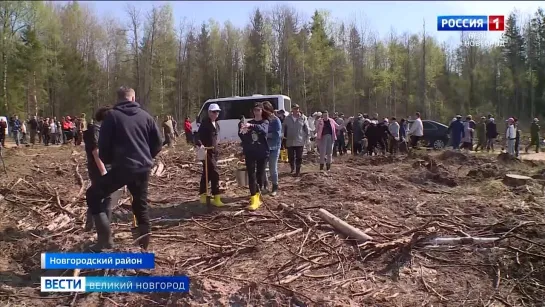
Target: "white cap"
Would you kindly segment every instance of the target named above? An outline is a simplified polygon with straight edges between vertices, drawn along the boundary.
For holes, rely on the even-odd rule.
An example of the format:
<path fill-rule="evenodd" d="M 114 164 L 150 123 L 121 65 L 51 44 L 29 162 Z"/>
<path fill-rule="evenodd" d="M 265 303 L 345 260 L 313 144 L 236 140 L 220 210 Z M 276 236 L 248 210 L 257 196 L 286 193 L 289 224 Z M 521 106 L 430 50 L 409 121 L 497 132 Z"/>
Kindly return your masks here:
<path fill-rule="evenodd" d="M 211 103 L 208 109 L 208 111 L 221 111 L 221 110 L 218 104 L 213 103 L 212 105 Z"/>

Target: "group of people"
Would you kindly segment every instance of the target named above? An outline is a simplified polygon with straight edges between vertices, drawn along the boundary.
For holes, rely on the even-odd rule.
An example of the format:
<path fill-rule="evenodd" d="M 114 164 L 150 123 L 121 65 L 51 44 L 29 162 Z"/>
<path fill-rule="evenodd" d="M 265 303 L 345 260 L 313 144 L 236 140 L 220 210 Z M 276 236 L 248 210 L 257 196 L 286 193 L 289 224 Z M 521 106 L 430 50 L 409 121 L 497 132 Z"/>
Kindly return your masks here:
<path fill-rule="evenodd" d="M 18 115 L 14 115 L 9 118 L 8 124 L 2 119 L 0 122 L 0 139 L 1 143 L 5 148 L 5 141 L 6 129 L 9 129 L 9 134 L 13 139 L 17 146 L 30 143 L 32 145 L 43 143 L 46 146 L 50 145 L 67 144 L 73 141 L 75 145 L 80 145 L 83 140 L 83 134 L 87 129 L 87 123 L 85 114 L 83 112 L 80 117 L 75 117 L 68 116 L 62 117 L 60 121 L 55 117 L 40 118 L 36 116 L 29 116 L 29 119 L 25 121 L 20 120 Z"/>
<path fill-rule="evenodd" d="M 375 155 L 381 153 L 397 154 L 399 147 L 407 151 L 407 136 L 411 135 L 411 144 L 414 148 L 423 134 L 423 128 L 419 112 L 410 128 L 407 127 L 407 122 L 404 118 L 398 123 L 396 118 L 377 120 L 378 114 L 373 118 L 364 113 L 345 120 L 342 114 L 329 115 L 328 111 L 314 113 L 310 119 L 302 113 L 298 105 L 294 103 L 289 114 L 282 110 L 275 110 L 269 101 L 254 103 L 252 111 L 253 118 L 248 121 L 242 117 L 238 127 L 248 180 L 250 195 L 249 210 L 257 210 L 262 203 L 261 195 L 270 193 L 274 197 L 278 191 L 278 163 L 281 150 L 286 150 L 291 173 L 297 177 L 301 175 L 304 147 L 313 152 L 316 143 L 320 158 L 320 170 L 330 171 L 334 155 L 347 153 L 349 147 L 354 155 L 364 154 Z M 209 180 L 212 194 L 211 204 L 220 207 L 224 205 L 220 196 L 219 183 L 220 177 L 217 166 L 218 150 L 218 137 L 220 129 L 218 117 L 221 110 L 218 104 L 210 104 L 208 111 L 208 116 L 203 120 L 196 136 L 197 157 L 204 162 L 199 191 L 201 203 L 207 203 L 208 197 L 206 187 Z M 272 189 L 269 193 L 269 179 L 266 174 L 266 166 L 268 165 Z M 402 148 L 399 144 L 406 144 Z M 346 135 L 349 141 L 347 146 Z"/>
<path fill-rule="evenodd" d="M 407 152 L 409 140 L 412 147 L 416 147 L 420 139 L 423 135 L 423 125 L 420 117 L 420 113 L 416 112 L 416 118 L 409 129 L 407 120 L 403 118 L 398 121 L 396 117 L 378 119 L 378 113 L 371 118 L 366 114 L 359 113 L 354 117 L 345 118 L 343 113 L 335 113 L 331 118 L 327 112 L 314 112 L 310 121 L 311 138 L 308 143 L 308 148 L 311 152 L 315 150 L 315 144 L 318 145 L 317 149 L 320 154 L 320 168 L 323 169 L 323 163 L 328 170 L 331 163 L 331 156 L 347 154 L 349 148 L 353 155 L 373 155 L 390 153 Z M 333 149 L 329 151 L 330 146 L 331 144 Z"/>
<path fill-rule="evenodd" d="M 494 152 L 494 146 L 496 139 L 499 135 L 497 125 L 493 116 L 489 113 L 486 117 L 482 116 L 478 122 L 474 122 L 471 115 L 467 115 L 464 122 L 461 115 L 457 115 L 451 122 L 449 126 L 450 140 L 453 149 L 464 149 L 470 151 L 477 151 L 486 149 L 489 152 Z M 506 119 L 506 129 L 504 137 L 506 152 L 515 157 L 519 157 L 520 152 L 521 132 L 518 119 L 514 117 Z M 535 146 L 535 153 L 540 152 L 540 128 L 538 118 L 534 118 L 531 125 L 530 134 L 530 142 L 525 148 L 526 154 L 531 147 Z M 473 146 L 476 139 L 477 145 Z"/>

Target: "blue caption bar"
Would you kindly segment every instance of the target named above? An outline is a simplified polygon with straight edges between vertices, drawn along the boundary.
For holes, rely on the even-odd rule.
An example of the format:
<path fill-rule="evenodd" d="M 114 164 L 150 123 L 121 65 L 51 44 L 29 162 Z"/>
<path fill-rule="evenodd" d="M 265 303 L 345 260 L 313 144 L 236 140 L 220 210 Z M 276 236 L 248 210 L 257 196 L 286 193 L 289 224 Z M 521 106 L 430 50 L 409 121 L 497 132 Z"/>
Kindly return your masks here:
<path fill-rule="evenodd" d="M 41 277 L 41 292 L 106 292 L 110 293 L 115 292 L 188 292 L 190 280 L 187 276 L 165 276 L 143 277 L 120 277 L 109 276 L 105 277 Z"/>
<path fill-rule="evenodd" d="M 155 267 L 154 254 L 150 253 L 41 253 L 41 265 L 42 269 L 154 269 Z"/>
<path fill-rule="evenodd" d="M 437 16 L 437 31 L 488 31 L 488 16 L 478 15 L 480 16 Z"/>
<path fill-rule="evenodd" d="M 189 292 L 189 277 L 185 276 L 158 276 L 156 277 L 85 277 L 85 292 L 164 292 Z"/>

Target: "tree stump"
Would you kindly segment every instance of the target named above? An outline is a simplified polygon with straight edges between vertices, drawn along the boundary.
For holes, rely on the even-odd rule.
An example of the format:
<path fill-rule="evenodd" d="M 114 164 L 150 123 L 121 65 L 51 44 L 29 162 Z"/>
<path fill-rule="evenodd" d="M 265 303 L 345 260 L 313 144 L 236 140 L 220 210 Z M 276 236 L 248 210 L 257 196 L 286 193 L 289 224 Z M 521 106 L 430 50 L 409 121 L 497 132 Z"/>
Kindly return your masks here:
<path fill-rule="evenodd" d="M 520 186 L 525 185 L 528 181 L 532 179 L 531 177 L 513 174 L 506 174 L 503 179 L 503 183 L 510 186 Z"/>

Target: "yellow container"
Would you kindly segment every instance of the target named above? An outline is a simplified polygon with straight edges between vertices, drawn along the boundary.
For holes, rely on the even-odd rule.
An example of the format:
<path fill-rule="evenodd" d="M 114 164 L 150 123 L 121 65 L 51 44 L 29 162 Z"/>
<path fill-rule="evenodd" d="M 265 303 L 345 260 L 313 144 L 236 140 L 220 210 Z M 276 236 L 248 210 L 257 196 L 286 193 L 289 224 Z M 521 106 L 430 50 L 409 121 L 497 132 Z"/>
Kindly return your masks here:
<path fill-rule="evenodd" d="M 284 149 L 280 150 L 280 162 L 288 162 L 288 160 L 287 149 Z"/>

